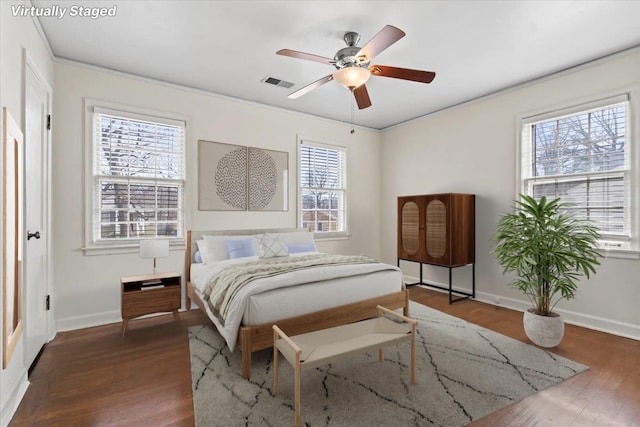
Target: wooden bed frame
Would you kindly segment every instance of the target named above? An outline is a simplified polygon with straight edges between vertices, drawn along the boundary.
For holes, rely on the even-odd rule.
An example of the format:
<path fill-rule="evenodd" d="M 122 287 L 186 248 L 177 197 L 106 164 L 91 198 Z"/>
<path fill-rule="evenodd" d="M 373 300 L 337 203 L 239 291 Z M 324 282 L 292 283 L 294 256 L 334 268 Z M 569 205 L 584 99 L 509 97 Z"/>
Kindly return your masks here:
<path fill-rule="evenodd" d="M 254 326 L 240 326 L 238 342 L 242 355 L 242 363 L 243 377 L 249 380 L 251 371 L 251 356 L 253 352 L 273 347 L 273 331 L 272 327 L 275 323 L 290 336 L 351 323 L 377 316 L 377 306 L 381 305 L 390 309 L 396 309 L 403 308 L 403 314 L 409 317 L 409 294 L 407 289 L 378 297 L 310 313 L 303 315 Z M 289 228 L 287 229 L 252 230 L 198 231 L 187 230 L 185 257 L 185 270 L 187 290 L 187 308 L 191 307 L 189 300 L 194 302 L 203 312 L 207 313 L 204 302 L 198 297 L 190 280 L 190 268 L 194 260 L 196 248 L 196 240 L 200 239 L 202 235 L 250 235 L 264 233 L 277 233 L 301 231 L 307 231 L 299 229 Z"/>

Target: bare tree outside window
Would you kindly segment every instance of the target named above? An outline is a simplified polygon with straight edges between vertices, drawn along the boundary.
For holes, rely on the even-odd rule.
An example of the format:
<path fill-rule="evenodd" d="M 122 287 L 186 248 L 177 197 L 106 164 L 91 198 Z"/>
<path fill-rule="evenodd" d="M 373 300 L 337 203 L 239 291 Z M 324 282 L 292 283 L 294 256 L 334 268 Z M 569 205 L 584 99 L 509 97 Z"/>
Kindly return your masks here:
<path fill-rule="evenodd" d="M 184 127 L 131 119 L 108 114 L 96 113 L 95 122 L 96 195 L 97 217 L 94 232 L 96 240 L 116 240 L 155 237 L 182 237 L 184 174 Z"/>
<path fill-rule="evenodd" d="M 549 198 L 560 197 L 571 204 L 569 209 L 577 216 L 590 219 L 596 223 L 603 235 L 616 236 L 628 236 L 630 232 L 629 207 L 629 192 L 626 186 L 629 171 L 627 123 L 627 102 L 619 102 L 599 108 L 528 124 L 530 137 L 524 143 L 528 145 L 523 148 L 530 163 L 525 169 L 531 171 L 529 176 L 524 176 L 525 192 L 539 200 L 543 195 Z"/>

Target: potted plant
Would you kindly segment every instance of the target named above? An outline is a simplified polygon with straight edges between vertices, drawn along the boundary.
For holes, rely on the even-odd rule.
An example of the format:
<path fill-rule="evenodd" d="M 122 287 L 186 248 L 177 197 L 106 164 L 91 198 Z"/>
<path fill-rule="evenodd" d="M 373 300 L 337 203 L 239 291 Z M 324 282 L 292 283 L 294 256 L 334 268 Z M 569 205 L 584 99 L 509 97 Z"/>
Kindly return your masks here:
<path fill-rule="evenodd" d="M 558 198 L 548 202 L 544 196 L 538 201 L 532 197 L 520 194 L 522 201 L 515 201 L 514 212 L 503 215 L 499 220 L 495 237 L 496 244 L 495 255 L 504 272 L 514 272 L 518 278 L 510 284 L 526 294 L 534 306 L 523 314 L 525 331 L 530 340 L 539 346 L 554 347 L 560 343 L 564 334 L 564 323 L 561 317 L 552 310 L 561 299 L 569 300 L 575 297 L 578 290 L 576 281 L 583 276 L 589 277 L 595 270 L 600 254 L 595 250 L 599 236 L 598 229 L 590 221 L 578 218 L 563 212 L 569 206 Z"/>

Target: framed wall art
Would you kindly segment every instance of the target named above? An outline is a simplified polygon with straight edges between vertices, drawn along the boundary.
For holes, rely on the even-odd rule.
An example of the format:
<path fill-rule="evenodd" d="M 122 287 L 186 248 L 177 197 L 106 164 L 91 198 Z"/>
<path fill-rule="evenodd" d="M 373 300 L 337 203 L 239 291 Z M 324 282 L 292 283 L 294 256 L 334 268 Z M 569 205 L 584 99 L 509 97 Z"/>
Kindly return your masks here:
<path fill-rule="evenodd" d="M 248 188 L 248 209 L 252 211 L 288 211 L 288 153 L 279 151 L 269 150 L 249 147 Z"/>
<path fill-rule="evenodd" d="M 198 210 L 265 211 L 288 211 L 288 153 L 286 152 L 200 140 L 198 147 L 198 175 L 199 179 L 198 196 Z"/>
<path fill-rule="evenodd" d="M 198 173 L 199 177 L 198 200 L 198 210 L 207 210 L 247 211 L 247 163 L 248 151 L 246 146 L 242 146 L 201 140 L 198 145 Z"/>
<path fill-rule="evenodd" d="M 3 369 L 7 367 L 22 333 L 22 299 L 23 219 L 23 134 L 5 106 L 3 112 L 3 236 L 2 240 L 3 284 Z"/>

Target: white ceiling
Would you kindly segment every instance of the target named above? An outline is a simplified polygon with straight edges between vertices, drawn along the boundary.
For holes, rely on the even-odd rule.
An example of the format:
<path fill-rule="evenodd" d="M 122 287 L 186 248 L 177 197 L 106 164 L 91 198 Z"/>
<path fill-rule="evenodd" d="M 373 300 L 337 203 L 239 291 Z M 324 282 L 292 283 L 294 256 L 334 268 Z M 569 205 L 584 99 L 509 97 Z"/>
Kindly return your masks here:
<path fill-rule="evenodd" d="M 381 129 L 454 105 L 626 49 L 640 45 L 640 1 L 255 1 L 49 1 L 31 0 L 33 6 L 117 6 L 116 16 L 95 19 L 66 16 L 62 19 L 38 18 L 56 57 L 195 88 L 245 100 L 347 122 L 351 120 L 352 94 L 335 82 L 330 82 L 295 100 L 286 98 L 289 93 L 333 72 L 333 66 L 276 55 L 277 50 L 285 48 L 331 57 L 345 45 L 342 37 L 346 31 L 360 32 L 362 46 L 388 23 L 406 31 L 406 36 L 376 57 L 373 63 L 432 71 L 438 73 L 431 85 L 374 76 L 366 83 L 373 106 L 364 110 L 355 109 L 354 121 L 357 125 Z M 295 87 L 285 89 L 260 82 L 267 76 L 293 82 Z"/>

